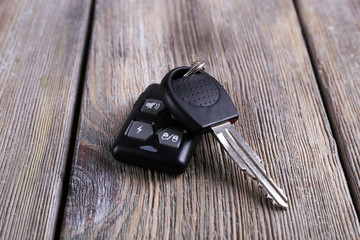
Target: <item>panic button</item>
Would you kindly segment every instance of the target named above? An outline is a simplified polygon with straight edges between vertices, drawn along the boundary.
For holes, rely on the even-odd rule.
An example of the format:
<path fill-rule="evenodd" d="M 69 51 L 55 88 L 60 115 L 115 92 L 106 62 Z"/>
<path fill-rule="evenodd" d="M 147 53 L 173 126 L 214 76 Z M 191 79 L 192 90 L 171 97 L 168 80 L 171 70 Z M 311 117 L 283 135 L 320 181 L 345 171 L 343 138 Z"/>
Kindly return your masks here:
<path fill-rule="evenodd" d="M 161 100 L 151 99 L 147 99 L 141 109 L 141 112 L 144 112 L 152 114 L 157 115 L 165 109 L 165 105 L 164 104 Z"/>
<path fill-rule="evenodd" d="M 127 134 L 127 136 L 133 138 L 145 141 L 148 138 L 153 134 L 153 129 L 151 124 L 142 122 L 140 121 L 133 121 Z"/>
<path fill-rule="evenodd" d="M 183 133 L 179 131 L 169 128 L 167 128 L 163 130 L 158 134 L 158 139 L 160 144 L 163 145 L 170 147 L 177 148 L 179 148 L 181 141 L 182 141 Z"/>

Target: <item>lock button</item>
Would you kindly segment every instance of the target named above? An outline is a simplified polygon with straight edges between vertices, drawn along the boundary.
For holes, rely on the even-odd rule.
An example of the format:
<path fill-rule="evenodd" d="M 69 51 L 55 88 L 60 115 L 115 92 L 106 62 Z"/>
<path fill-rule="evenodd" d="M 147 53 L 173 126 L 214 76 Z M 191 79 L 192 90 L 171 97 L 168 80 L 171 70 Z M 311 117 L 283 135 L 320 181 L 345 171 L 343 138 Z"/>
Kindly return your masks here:
<path fill-rule="evenodd" d="M 179 148 L 180 145 L 183 137 L 183 133 L 177 130 L 169 128 L 167 128 L 158 133 L 158 137 L 159 143 L 162 145 L 169 146 L 167 147 Z"/>

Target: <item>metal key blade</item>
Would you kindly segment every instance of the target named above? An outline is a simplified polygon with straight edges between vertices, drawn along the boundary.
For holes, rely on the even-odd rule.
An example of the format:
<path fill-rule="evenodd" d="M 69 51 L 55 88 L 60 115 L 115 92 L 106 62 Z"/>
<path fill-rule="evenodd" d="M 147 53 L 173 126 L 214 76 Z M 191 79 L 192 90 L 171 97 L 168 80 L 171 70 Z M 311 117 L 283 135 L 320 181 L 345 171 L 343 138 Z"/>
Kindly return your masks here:
<path fill-rule="evenodd" d="M 272 199 L 274 204 L 280 207 L 284 208 L 288 208 L 288 198 L 284 195 L 283 190 L 276 186 L 272 179 L 267 175 L 263 165 L 262 164 L 260 158 L 256 154 L 241 136 L 230 122 L 227 122 L 222 124 L 218 125 L 212 127 L 213 132 L 224 148 L 230 155 L 240 167 L 241 169 L 246 171 L 249 175 L 258 181 L 260 186 L 261 186 L 266 190 L 268 194 L 268 198 Z"/>

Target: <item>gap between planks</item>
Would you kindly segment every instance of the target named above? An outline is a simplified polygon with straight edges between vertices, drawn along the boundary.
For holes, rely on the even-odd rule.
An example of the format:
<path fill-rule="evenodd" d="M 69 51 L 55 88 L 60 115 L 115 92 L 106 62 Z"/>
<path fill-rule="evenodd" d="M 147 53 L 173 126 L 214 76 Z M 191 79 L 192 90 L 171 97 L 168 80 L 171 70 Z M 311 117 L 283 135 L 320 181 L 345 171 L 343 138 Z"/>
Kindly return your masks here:
<path fill-rule="evenodd" d="M 314 74 L 316 81 L 317 86 L 321 97 L 321 101 L 325 110 L 327 118 L 329 122 L 331 133 L 335 139 L 337 156 L 338 154 L 340 161 L 346 180 L 350 192 L 351 200 L 355 207 L 356 213 L 359 220 L 360 216 L 360 211 L 355 201 L 356 197 L 356 193 L 351 184 L 352 179 L 351 174 L 347 171 L 346 164 L 347 159 L 344 148 L 343 143 L 343 139 L 342 141 L 338 128 L 341 126 L 337 126 L 335 118 L 336 118 L 335 113 L 332 113 L 331 107 L 329 101 L 326 96 L 326 89 L 325 91 L 323 85 L 321 82 L 320 78 L 315 62 L 316 54 L 311 50 L 308 33 L 305 30 L 304 21 L 301 16 L 300 11 L 297 0 L 293 0 L 294 6 L 297 16 L 298 21 L 301 28 L 301 33 L 308 53 L 311 64 L 312 70 Z"/>
<path fill-rule="evenodd" d="M 66 160 L 65 166 L 64 177 L 62 185 L 62 189 L 61 198 L 59 206 L 57 215 L 57 219 L 55 225 L 54 239 L 60 239 L 61 232 L 64 215 L 68 193 L 70 185 L 70 181 L 72 166 L 73 159 L 75 151 L 76 141 L 79 123 L 83 92 L 87 69 L 90 49 L 92 37 L 94 20 L 95 16 L 95 10 L 96 0 L 91 0 L 90 9 L 88 18 L 88 22 L 84 47 L 82 51 L 82 59 L 80 65 L 80 74 L 78 84 L 78 88 L 75 102 L 75 106 L 72 123 L 71 133 L 69 147 Z"/>

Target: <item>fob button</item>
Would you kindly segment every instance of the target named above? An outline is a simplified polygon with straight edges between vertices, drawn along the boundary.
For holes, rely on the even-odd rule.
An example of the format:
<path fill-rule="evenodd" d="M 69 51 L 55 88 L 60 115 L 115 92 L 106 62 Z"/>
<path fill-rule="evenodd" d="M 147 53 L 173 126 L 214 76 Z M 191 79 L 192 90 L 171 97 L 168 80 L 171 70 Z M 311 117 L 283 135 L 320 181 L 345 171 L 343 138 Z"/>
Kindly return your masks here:
<path fill-rule="evenodd" d="M 158 134 L 158 139 L 160 144 L 163 145 L 170 147 L 177 148 L 179 148 L 181 142 L 183 137 L 183 133 L 179 131 L 169 128 L 167 128 L 163 130 Z"/>
<path fill-rule="evenodd" d="M 140 121 L 133 121 L 133 122 L 128 132 L 127 136 L 133 138 L 141 140 L 145 140 L 153 134 L 153 129 L 151 124 L 142 122 Z"/>
<path fill-rule="evenodd" d="M 156 151 L 158 150 L 153 147 L 149 145 L 143 145 L 145 146 L 140 146 L 140 149 L 151 152 L 158 152 Z"/>
<path fill-rule="evenodd" d="M 161 100 L 151 99 L 147 99 L 141 109 L 141 112 L 144 112 L 149 113 L 155 115 L 157 115 L 165 109 L 165 105 L 164 104 Z"/>

